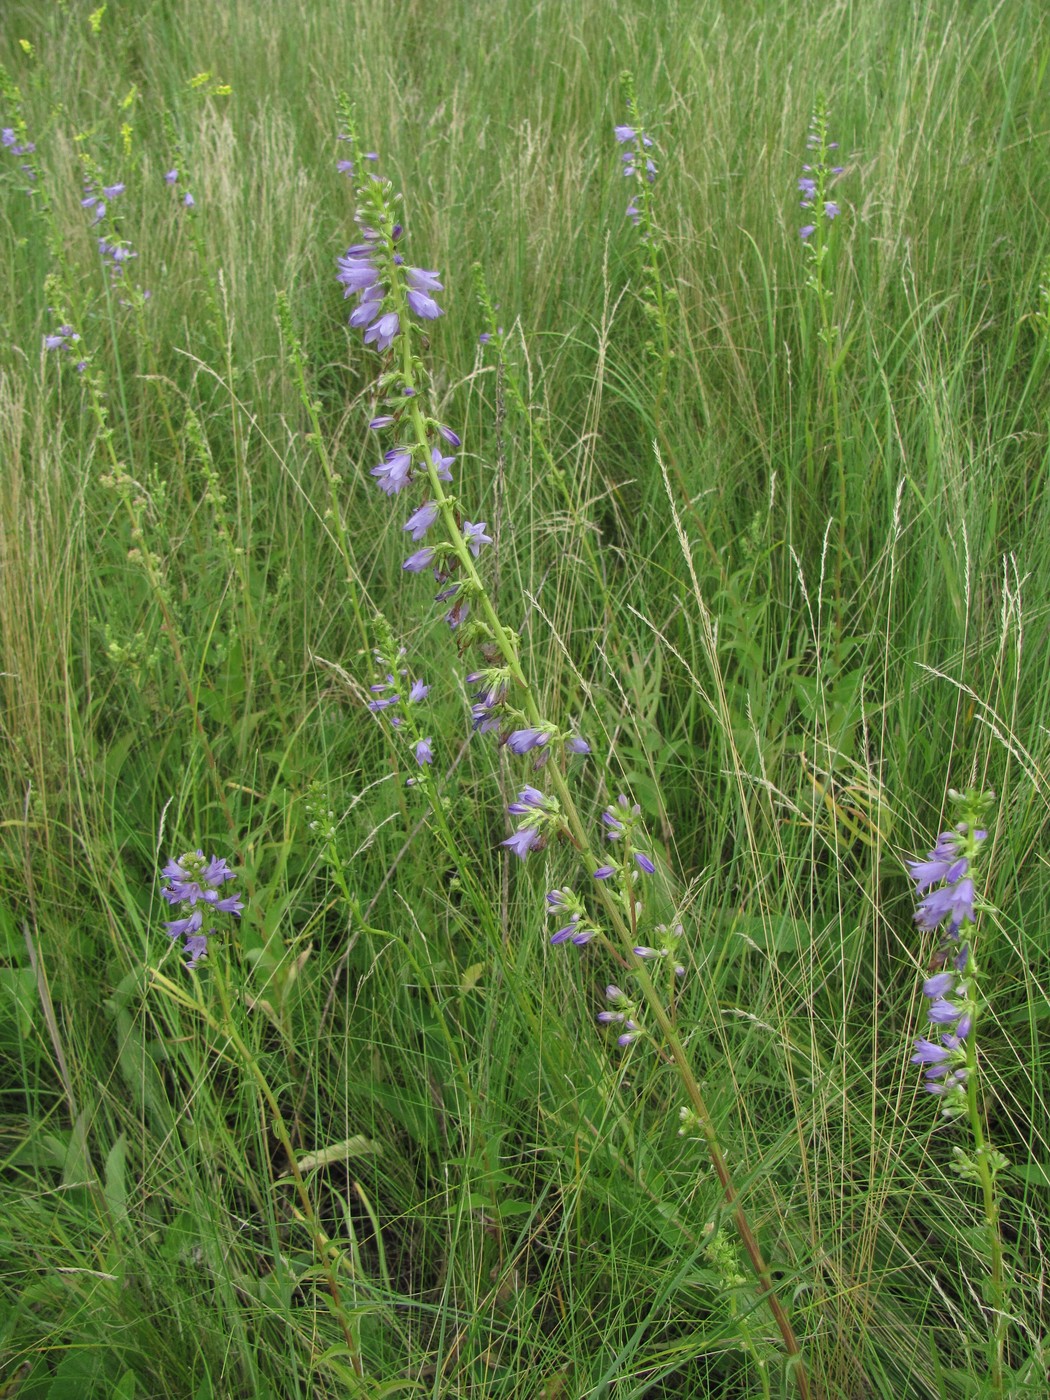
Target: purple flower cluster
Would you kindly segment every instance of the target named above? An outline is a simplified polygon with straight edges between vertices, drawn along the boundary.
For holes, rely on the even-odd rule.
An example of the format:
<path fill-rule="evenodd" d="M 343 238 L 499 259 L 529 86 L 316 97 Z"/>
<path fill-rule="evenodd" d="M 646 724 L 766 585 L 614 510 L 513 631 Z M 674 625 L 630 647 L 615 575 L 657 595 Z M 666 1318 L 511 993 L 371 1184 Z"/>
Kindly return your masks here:
<path fill-rule="evenodd" d="M 652 138 L 634 126 L 627 124 L 614 126 L 614 134 L 618 143 L 629 148 L 621 152 L 622 173 L 625 178 L 643 180 L 650 185 L 656 180 L 657 168 L 652 157 L 645 153 L 653 147 Z M 636 226 L 641 222 L 642 212 L 636 201 L 639 196 L 633 195 L 629 201 L 625 214 Z"/>
<path fill-rule="evenodd" d="M 600 929 L 589 920 L 582 902 L 570 888 L 551 890 L 546 897 L 549 912 L 555 914 L 561 927 L 549 937 L 551 944 L 556 946 L 569 941 L 577 946 L 584 946 L 600 933 Z"/>
<path fill-rule="evenodd" d="M 97 227 L 106 217 L 110 204 L 125 193 L 126 185 L 122 182 L 102 186 L 91 180 L 86 180 L 84 188 L 85 192 L 81 200 L 81 207 L 93 214 L 90 227 Z M 123 278 L 128 263 L 138 255 L 124 238 L 98 236 L 98 251 L 108 269 L 111 281 L 115 283 Z"/>
<path fill-rule="evenodd" d="M 370 694 L 374 697 L 367 706 L 374 714 L 383 716 L 395 731 L 405 731 L 411 744 L 414 759 L 420 769 L 433 763 L 433 741 L 431 736 L 420 736 L 413 708 L 427 698 L 431 687 L 420 678 L 409 680 L 409 669 L 398 664 L 405 653 L 405 648 L 390 647 L 391 660 L 378 648 L 374 654 L 377 670 L 385 678 L 370 685 Z M 407 785 L 415 785 L 416 779 L 408 778 Z"/>
<path fill-rule="evenodd" d="M 965 1110 L 970 1060 L 966 1044 L 972 1034 L 977 1010 L 976 983 L 977 970 L 971 946 L 959 939 L 962 928 L 976 923 L 974 865 L 988 832 L 970 819 L 941 834 L 925 858 L 908 861 L 910 876 L 922 898 L 914 917 L 919 927 L 928 930 L 944 929 L 944 937 L 936 956 L 939 969 L 924 981 L 923 992 L 929 1003 L 927 1014 L 936 1038 L 917 1038 L 911 1062 L 924 1068 L 927 1091 L 944 1099 L 942 1114 L 950 1118 Z M 968 815 L 972 818 L 986 799 L 969 794 L 959 800 L 969 804 Z"/>
<path fill-rule="evenodd" d="M 486 733 L 500 728 L 503 707 L 507 696 L 510 679 L 509 669 L 505 666 L 486 668 L 469 673 L 466 678 L 467 684 L 480 686 L 471 699 L 472 728 L 473 732 Z"/>
<path fill-rule="evenodd" d="M 468 673 L 467 684 L 480 686 L 472 698 L 472 730 L 481 733 L 499 731 L 500 742 L 516 756 L 533 755 L 534 768 L 541 768 L 549 757 L 552 744 L 563 743 L 566 753 L 583 756 L 591 754 L 591 747 L 587 740 L 574 731 L 560 731 L 552 724 L 545 722 L 535 724 L 526 722 L 514 728 L 515 718 L 525 720 L 520 712 L 509 710 L 506 704 L 510 679 L 509 668 L 494 666 Z"/>
<path fill-rule="evenodd" d="M 453 578 L 467 551 L 475 560 L 493 542 L 485 520 L 462 519 L 447 497 L 442 505 L 440 484 L 453 482 L 454 451 L 462 447 L 460 436 L 448 426 L 421 415 L 415 379 L 424 372 L 408 346 L 404 365 L 389 369 L 380 380 L 385 394 L 382 409 L 369 423 L 374 432 L 388 432 L 396 439 L 370 471 L 381 491 L 392 497 L 422 481 L 434 492 L 413 509 L 403 527 L 417 547 L 401 565 L 408 574 L 431 572 L 441 586 L 434 600 L 450 604 L 444 618 L 452 630 L 459 627 L 469 615 L 472 583 Z M 344 286 L 344 297 L 356 300 L 348 323 L 363 332 L 364 341 L 381 353 L 389 351 L 404 333 L 408 316 L 431 322 L 443 314 L 434 294 L 444 290 L 437 271 L 406 265 L 400 249 L 404 228 L 391 214 L 392 192 L 388 182 L 371 173 L 358 192 L 361 203 L 355 216 L 359 238 L 337 262 L 337 280 Z M 455 521 L 466 551 L 449 542 L 424 542 L 443 511 Z M 340 163 L 352 177 L 354 161 Z"/>
<path fill-rule="evenodd" d="M 220 891 L 225 883 L 236 878 L 236 873 L 228 868 L 226 860 L 213 856 L 207 861 L 199 848 L 170 861 L 163 869 L 162 876 L 168 883 L 161 891 L 161 895 L 170 905 L 179 907 L 179 917 L 165 924 L 169 938 L 184 938 L 183 951 L 190 956 L 185 967 L 192 969 L 207 951 L 207 938 L 217 932 L 213 926 L 202 932 L 205 910 L 210 918 L 219 913 L 240 917 L 244 901 L 237 895 L 221 896 Z"/>
<path fill-rule="evenodd" d="M 403 257 L 393 249 L 404 231 L 400 224 L 393 224 L 388 245 L 379 232 L 367 226 L 360 226 L 362 241 L 349 247 L 346 254 L 337 260 L 337 280 L 345 287 L 344 298 L 357 297 L 357 305 L 350 315 L 349 324 L 364 331 L 365 344 L 373 344 L 380 353 L 390 348 L 401 329 L 398 291 L 403 291 L 408 310 L 421 319 L 435 320 L 444 313 L 431 294 L 444 289 L 437 272 L 404 265 Z M 390 273 L 396 267 L 404 281 L 396 290 L 392 289 Z"/>
<path fill-rule="evenodd" d="M 12 127 L 6 127 L 0 130 L 0 146 L 8 151 L 15 157 L 21 157 L 33 154 L 36 149 L 35 143 L 19 137 L 18 132 Z M 20 169 L 27 177 L 31 186 L 36 177 L 36 172 L 31 163 L 23 162 Z"/>
<path fill-rule="evenodd" d="M 81 208 L 93 211 L 94 216 L 91 222 L 92 227 L 98 225 L 106 216 L 108 203 L 125 193 L 126 187 L 124 183 L 120 182 L 99 188 L 92 182 L 88 180 L 85 184 L 85 193 L 81 201 Z"/>
<path fill-rule="evenodd" d="M 138 256 L 124 240 L 113 242 L 101 236 L 98 240 L 99 252 L 103 259 L 108 264 L 111 280 L 116 281 L 123 276 L 127 263 Z"/>
<path fill-rule="evenodd" d="M 945 1099 L 942 1111 L 947 1118 L 963 1111 L 969 1072 L 965 1042 L 973 1030 L 976 1006 L 969 974 L 973 972 L 969 947 L 962 945 L 952 959 L 952 967 L 927 978 L 923 985 L 923 993 L 929 1001 L 928 1016 L 938 1040 L 921 1037 L 916 1040 L 911 1062 L 924 1068 L 927 1092 Z"/>
<path fill-rule="evenodd" d="M 8 127 L 0 130 L 0 145 L 9 150 L 12 155 L 18 157 L 35 152 L 35 143 L 19 141 L 17 134 L 13 128 Z"/>
<path fill-rule="evenodd" d="M 639 871 L 646 875 L 655 873 L 655 863 L 650 856 L 636 846 L 635 832 L 641 825 L 641 808 L 621 794 L 616 803 L 605 810 L 602 819 L 607 840 L 623 842 L 624 863 L 600 863 L 592 872 L 592 877 L 599 882 L 614 881 L 621 883 L 620 895 L 614 897 L 630 904 L 632 927 L 643 907 L 632 889 L 639 878 Z M 570 889 L 556 890 L 547 894 L 548 909 L 559 911 L 561 926 L 551 938 L 552 945 L 571 941 L 579 946 L 586 943 L 600 930 L 586 919 L 584 905 Z M 654 926 L 655 946 L 637 945 L 632 950 L 641 960 L 668 959 L 677 977 L 684 977 L 685 969 L 678 956 L 679 943 L 684 935 L 683 925 L 677 924 L 670 930 L 663 924 Z M 604 1015 L 605 1020 L 624 1020 L 623 1016 Z M 637 869 L 625 870 L 624 866 L 632 859 Z"/>
<path fill-rule="evenodd" d="M 566 753 L 584 756 L 591 754 L 591 747 L 584 737 L 572 732 L 564 733 L 552 724 L 544 722 L 539 724 L 527 724 L 501 736 L 501 741 L 510 752 L 518 756 L 533 754 L 533 768 L 540 769 L 550 757 L 552 743 L 562 742 Z"/>
<path fill-rule="evenodd" d="M 354 162 L 349 159 L 341 159 L 336 162 L 336 167 L 338 172 L 347 176 L 350 180 L 354 180 L 355 170 Z M 378 152 L 366 152 L 362 158 L 367 161 L 374 163 L 378 162 Z M 342 134 L 336 139 L 347 142 L 353 139 L 347 134 Z"/>
<path fill-rule="evenodd" d="M 828 158 L 831 151 L 838 149 L 838 142 L 827 141 L 827 126 L 826 115 L 820 111 L 812 120 L 806 146 L 814 155 L 811 163 L 804 164 L 796 185 L 801 196 L 800 208 L 806 211 L 813 211 L 830 221 L 837 217 L 841 211 L 840 205 L 827 197 L 830 186 L 838 175 L 842 174 L 844 167 L 829 164 Z M 816 230 L 816 222 L 810 222 L 803 225 L 799 231 L 802 241 L 808 240 Z"/>
<path fill-rule="evenodd" d="M 81 338 L 71 325 L 61 325 L 52 333 L 44 337 L 44 349 L 49 352 L 72 353 L 73 346 L 79 343 Z M 76 362 L 75 367 L 78 373 L 82 373 L 86 366 L 86 360 L 81 359 Z"/>
<path fill-rule="evenodd" d="M 166 184 L 170 187 L 174 187 L 179 179 L 179 171 L 177 167 L 173 167 L 166 172 L 163 178 Z M 196 207 L 196 202 L 193 196 L 189 191 L 185 191 L 181 197 L 181 202 L 184 207 L 188 209 L 192 209 Z"/>
<path fill-rule="evenodd" d="M 970 864 L 988 833 L 982 829 L 970 829 L 965 823 L 955 830 L 940 833 L 935 846 L 924 860 L 908 861 L 910 876 L 915 883 L 917 894 L 925 895 L 914 916 L 915 922 L 922 928 L 932 930 L 947 922 L 949 938 L 956 938 L 963 923 L 975 923 L 974 903 L 975 893 Z"/>
<path fill-rule="evenodd" d="M 634 1017 L 637 1015 L 637 1005 L 617 986 L 611 983 L 606 989 L 606 997 L 612 1008 L 599 1012 L 596 1019 L 601 1024 L 613 1024 L 622 1025 L 623 1029 L 617 1038 L 619 1045 L 624 1048 L 631 1044 L 642 1032 Z"/>
<path fill-rule="evenodd" d="M 536 788 L 526 785 L 515 800 L 508 805 L 508 814 L 522 819 L 517 828 L 511 836 L 500 843 L 524 861 L 531 851 L 543 849 L 551 835 L 564 829 L 564 821 L 557 798 L 546 796 Z"/>
<path fill-rule="evenodd" d="M 646 874 L 654 874 L 655 864 L 650 856 L 636 847 L 633 834 L 642 825 L 640 804 L 631 804 L 626 795 L 620 793 L 615 806 L 611 806 L 603 812 L 602 821 L 606 829 L 606 839 L 610 841 L 623 841 L 627 859 L 633 858 L 639 869 Z M 593 874 L 596 879 L 609 879 L 616 871 L 616 866 L 607 864 L 599 867 Z"/>
<path fill-rule="evenodd" d="M 665 925 L 659 924 L 654 927 L 653 933 L 660 936 L 656 946 L 634 946 L 633 953 L 644 960 L 661 959 L 668 960 L 673 967 L 675 976 L 680 978 L 685 976 L 685 968 L 678 958 L 678 947 L 684 935 L 683 925 L 679 922 L 670 929 Z"/>

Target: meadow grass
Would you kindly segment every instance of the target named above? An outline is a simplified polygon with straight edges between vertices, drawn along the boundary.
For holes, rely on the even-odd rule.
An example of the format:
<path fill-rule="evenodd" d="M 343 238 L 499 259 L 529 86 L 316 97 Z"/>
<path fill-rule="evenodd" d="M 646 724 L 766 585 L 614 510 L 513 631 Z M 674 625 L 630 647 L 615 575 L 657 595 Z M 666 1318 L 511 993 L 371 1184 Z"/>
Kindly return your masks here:
<path fill-rule="evenodd" d="M 66 4 L 7 7 L 0 120 L 36 151 L 0 150 L 0 604 L 3 808 L 0 818 L 0 1374 L 6 1393 L 26 1397 L 745 1396 L 791 1394 L 797 1381 L 741 1253 L 700 1143 L 678 1133 L 682 1088 L 667 1057 L 597 1028 L 606 983 L 630 978 L 596 950 L 550 947 L 543 894 L 572 878 L 563 843 L 515 862 L 504 809 L 530 770 L 468 727 L 468 671 L 420 580 L 402 574 L 402 516 L 372 483 L 375 356 L 348 327 L 334 262 L 354 237 L 352 184 L 336 171 L 341 94 L 404 200 L 408 261 L 442 271 L 444 318 L 426 325 L 436 406 L 463 439 L 455 490 L 495 538 L 485 569 L 546 713 L 577 720 L 595 750 L 572 779 L 588 823 L 623 791 L 641 805 L 663 873 L 653 905 L 686 931 L 672 1013 L 819 1397 L 1045 1395 L 1050 1158 L 1041 1034 L 1050 1008 L 1047 936 L 1050 253 L 1050 130 L 1044 93 L 1050 26 L 1037 3 L 690 3 L 188 4 Z M 998 1181 L 1007 1267 L 1005 1381 L 992 1388 L 988 1238 L 974 1186 L 951 1171 L 959 1127 L 941 1121 L 909 1056 L 925 1025 L 920 986 L 936 942 L 916 928 L 904 858 L 926 850 L 949 818 L 948 787 L 995 789 L 982 926 L 982 1113 L 1009 1166 Z M 159 868 L 197 846 L 236 867 L 244 917 L 190 975 L 165 935 Z M 367 707 L 381 616 L 431 689 L 424 724 L 435 740 L 435 808 L 405 784 L 415 764 Z M 797 189 L 812 114 L 823 99 L 842 168 L 821 276 L 834 337 L 822 339 Z M 649 244 L 627 218 L 617 142 L 627 68 L 659 163 Z M 127 186 L 108 212 L 138 256 L 111 279 L 82 201 L 84 171 Z M 479 339 L 478 263 L 505 335 L 505 367 Z M 69 351 L 41 348 L 62 322 L 82 337 Z"/>

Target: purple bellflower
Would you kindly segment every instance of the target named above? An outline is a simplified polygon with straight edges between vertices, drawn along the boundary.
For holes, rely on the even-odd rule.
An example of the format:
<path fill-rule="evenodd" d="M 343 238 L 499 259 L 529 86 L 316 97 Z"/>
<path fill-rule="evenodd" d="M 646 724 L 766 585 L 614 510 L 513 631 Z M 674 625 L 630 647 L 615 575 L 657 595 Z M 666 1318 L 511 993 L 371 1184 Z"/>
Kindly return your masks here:
<path fill-rule="evenodd" d="M 423 571 L 433 564 L 436 554 L 435 547 L 425 546 L 405 559 L 402 565 L 402 569 L 409 572 L 418 573 Z"/>
<path fill-rule="evenodd" d="M 549 836 L 562 828 L 563 822 L 559 804 L 556 798 L 546 796 L 536 788 L 526 785 L 522 789 L 516 800 L 508 804 L 508 814 L 523 818 L 517 830 L 500 844 L 507 848 L 524 861 L 531 851 L 543 848 Z"/>
<path fill-rule="evenodd" d="M 623 1030 L 618 1036 L 618 1044 L 625 1049 L 642 1033 L 634 1018 L 637 1014 L 637 1006 L 616 984 L 609 984 L 606 989 L 606 998 L 611 1008 L 599 1012 L 596 1019 L 601 1024 L 622 1026 Z"/>
<path fill-rule="evenodd" d="M 549 743 L 552 732 L 550 728 L 530 727 L 513 731 L 506 739 L 506 746 L 513 753 L 520 756 L 538 747 L 542 747 Z"/>
<path fill-rule="evenodd" d="M 648 199 L 647 186 L 656 181 L 657 167 L 649 152 L 653 146 L 653 139 L 635 125 L 626 123 L 614 125 L 614 135 L 618 144 L 625 147 L 620 156 L 623 177 L 637 182 L 636 191 L 630 198 L 626 210 L 626 217 L 637 226 L 642 222 Z M 628 96 L 629 111 L 634 112 L 634 96 Z"/>
<path fill-rule="evenodd" d="M 420 677 L 410 678 L 410 672 L 404 664 L 405 649 L 396 645 L 388 625 L 380 618 L 377 622 L 382 643 L 372 653 L 379 678 L 370 685 L 369 692 L 374 698 L 368 702 L 368 709 L 389 724 L 391 729 L 404 735 L 404 739 L 399 741 L 410 746 L 415 764 L 421 769 L 432 763 L 434 754 L 432 737 L 421 734 L 416 708 L 428 697 L 431 687 Z M 407 778 L 407 786 L 417 786 L 420 778 Z"/>
<path fill-rule="evenodd" d="M 476 523 L 464 520 L 462 527 L 463 534 L 472 554 L 475 558 L 479 557 L 483 545 L 492 544 L 492 537 L 486 533 L 487 522 L 483 521 Z"/>
<path fill-rule="evenodd" d="M 908 861 L 910 875 L 916 885 L 916 893 L 925 895 L 914 916 L 915 921 L 920 927 L 932 930 L 947 922 L 949 935 L 954 937 L 965 923 L 975 923 L 975 891 L 970 869 L 972 860 L 988 833 L 981 829 L 972 830 L 964 822 L 958 830 L 941 832 L 934 847 L 924 860 Z"/>
<path fill-rule="evenodd" d="M 953 1118 L 966 1110 L 969 1077 L 974 1063 L 971 1041 L 978 1011 L 977 970 L 971 942 L 962 942 L 962 930 L 977 923 L 974 867 L 988 833 L 978 822 L 992 795 L 972 792 L 951 795 L 966 817 L 951 830 L 941 832 L 933 849 L 922 859 L 909 860 L 908 867 L 918 895 L 923 896 L 913 918 L 921 929 L 942 931 L 942 943 L 936 954 L 936 970 L 922 983 L 932 1035 L 916 1039 L 911 1062 L 923 1068 L 926 1090 L 942 1100 L 942 1116 Z"/>
<path fill-rule="evenodd" d="M 205 918 L 210 919 L 220 913 L 239 918 L 244 906 L 241 897 L 235 894 L 224 896 L 220 892 L 226 883 L 236 878 L 236 872 L 232 871 L 225 860 L 214 856 L 206 860 L 201 849 L 169 861 L 161 873 L 166 883 L 160 894 L 169 904 L 178 908 L 179 917 L 167 922 L 166 929 L 170 938 L 184 938 L 183 950 L 189 957 L 186 967 L 192 970 L 207 951 L 207 938 L 217 932 L 213 926 L 202 932 Z"/>
<path fill-rule="evenodd" d="M 551 891 L 546 896 L 549 913 L 556 915 L 559 928 L 549 937 L 551 945 L 556 946 L 570 942 L 579 947 L 584 946 L 601 933 L 600 929 L 588 917 L 582 900 L 568 887 Z"/>
<path fill-rule="evenodd" d="M 439 509 L 435 502 L 427 501 L 422 505 L 410 516 L 403 529 L 410 533 L 411 540 L 418 542 L 423 539 L 438 517 Z"/>
<path fill-rule="evenodd" d="M 832 221 L 841 214 L 841 205 L 828 198 L 829 187 L 843 171 L 843 166 L 832 165 L 830 153 L 838 148 L 838 143 L 827 140 L 827 111 L 821 106 L 812 118 L 806 146 L 813 154 L 811 163 L 804 164 L 797 182 L 801 209 L 809 212 L 809 220 L 799 228 L 799 236 L 806 243 L 817 230 L 819 217 Z"/>

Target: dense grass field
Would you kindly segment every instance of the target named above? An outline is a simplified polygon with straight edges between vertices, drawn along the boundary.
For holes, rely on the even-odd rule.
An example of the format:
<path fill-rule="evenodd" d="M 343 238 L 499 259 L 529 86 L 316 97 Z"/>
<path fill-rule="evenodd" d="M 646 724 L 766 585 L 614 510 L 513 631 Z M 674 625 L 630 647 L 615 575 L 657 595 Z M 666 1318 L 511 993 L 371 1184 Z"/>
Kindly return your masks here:
<path fill-rule="evenodd" d="M 355 0 L 8 1 L 0 45 L 0 1394 L 26 1400 L 371 1397 L 828 1397 L 1046 1397 L 1050 1354 L 1050 1054 L 1040 1046 L 1050 1015 L 1050 490 L 1050 17 L 1036 0 L 720 4 L 713 0 Z M 348 323 L 359 241 L 391 248 L 384 315 L 411 268 L 438 271 L 442 317 L 401 314 L 391 343 Z M 933 882 L 969 911 L 956 940 L 922 914 L 908 866 L 959 820 L 951 790 L 992 793 Z M 961 1083 L 955 1097 L 926 1093 L 915 1040 L 954 1029 Z M 417 485 L 385 495 L 374 467 L 404 443 Z M 172 922 L 223 900 L 204 954 Z M 405 536 L 406 516 L 453 491 L 430 535 Z M 932 1024 L 943 970 L 968 1023 Z M 452 598 L 402 563 L 422 542 Z M 219 861 L 185 894 L 195 850 Z M 436 444 L 454 480 L 442 488 L 427 455 Z"/>

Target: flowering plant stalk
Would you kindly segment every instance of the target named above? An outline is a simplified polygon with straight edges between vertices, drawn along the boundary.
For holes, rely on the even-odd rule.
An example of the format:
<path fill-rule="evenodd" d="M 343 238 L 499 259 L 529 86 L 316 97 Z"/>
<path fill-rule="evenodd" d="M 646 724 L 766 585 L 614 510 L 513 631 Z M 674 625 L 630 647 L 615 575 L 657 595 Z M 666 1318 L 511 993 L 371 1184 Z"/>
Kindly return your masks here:
<path fill-rule="evenodd" d="M 356 183 L 358 240 L 339 261 L 338 279 L 356 303 L 348 319 L 385 358 L 376 385 L 378 404 L 369 427 L 393 440 L 370 475 L 392 500 L 408 489 L 424 493 L 403 527 L 418 547 L 404 561 L 403 570 L 417 575 L 432 572 L 440 587 L 434 601 L 450 605 L 444 618 L 461 651 L 476 646 L 485 664 L 467 678 L 478 688 L 472 710 L 474 732 L 497 734 L 510 753 L 527 756 L 546 777 L 547 793 L 527 783 L 507 809 L 518 825 L 502 844 L 521 860 L 558 838 L 572 848 L 601 916 L 588 915 L 587 902 L 569 888 L 548 893 L 548 906 L 563 924 L 551 942 L 580 944 L 595 940 L 629 971 L 639 992 L 638 1003 L 613 985 L 607 991 L 611 1009 L 602 1018 L 621 1027 L 619 1042 L 626 1047 L 643 1038 L 657 1044 L 676 1067 L 687 1102 L 682 1115 L 691 1135 L 703 1140 L 756 1281 L 775 1318 L 801 1396 L 810 1395 L 800 1347 L 746 1215 L 698 1081 L 667 1007 L 646 967 L 648 959 L 665 959 L 677 975 L 676 945 L 680 932 L 659 931 L 657 947 L 641 946 L 639 882 L 657 874 L 637 808 L 624 796 L 602 816 L 607 839 L 618 844 L 618 860 L 604 860 L 596 851 L 560 763 L 546 760 L 555 749 L 585 758 L 591 747 L 583 736 L 547 717 L 521 660 L 518 633 L 502 621 L 478 568 L 483 549 L 491 542 L 486 522 L 466 519 L 452 487 L 455 458 L 444 450 L 461 446 L 457 432 L 439 422 L 429 403 L 429 379 L 417 346 L 420 336 L 416 321 L 434 321 L 443 313 L 433 295 L 443 290 L 437 272 L 407 265 L 401 250 L 404 230 L 392 184 L 369 168 L 376 156 L 362 154 L 349 109 L 342 113 L 352 155 L 343 164 Z M 393 669 L 376 689 L 375 712 L 392 711 L 401 703 L 402 681 Z M 415 739 L 416 761 L 422 771 L 434 759 L 429 736 L 423 751 Z M 640 1029 L 643 1014 L 656 1027 L 652 1033 Z"/>
<path fill-rule="evenodd" d="M 675 454 L 664 424 L 664 412 L 674 351 L 671 321 L 678 294 L 672 278 L 668 276 L 663 233 L 657 221 L 654 188 L 659 173 L 653 137 L 646 130 L 639 110 L 632 73 L 625 71 L 620 76 L 627 122 L 614 126 L 614 137 L 622 149 L 620 157 L 623 178 L 629 181 L 631 191 L 625 213 L 637 231 L 637 254 L 640 276 L 639 301 L 650 328 L 644 344 L 644 354 L 657 368 L 653 397 L 653 433 L 700 536 L 720 573 L 723 564 L 709 535 L 708 524 L 696 507 L 690 490 L 675 460 Z M 703 386 L 697 382 L 702 412 L 707 416 Z"/>
<path fill-rule="evenodd" d="M 229 941 L 224 939 L 222 956 L 216 957 L 207 940 L 218 932 L 213 926 L 202 932 L 204 922 L 219 913 L 239 918 L 244 907 L 240 895 L 222 895 L 225 884 L 237 878 L 224 859 L 213 856 L 207 861 L 201 849 L 170 860 L 161 873 L 166 882 L 160 894 L 179 916 L 165 925 L 171 940 L 184 939 L 183 950 L 190 957 L 185 968 L 194 973 L 201 957 L 208 955 L 209 985 L 214 989 L 219 1007 L 217 1014 L 201 996 L 195 996 L 157 969 L 151 969 L 151 980 L 171 1001 L 201 1016 L 210 1029 L 220 1037 L 252 1077 L 266 1105 L 269 1121 L 282 1148 L 300 1206 L 296 1214 L 310 1234 L 318 1268 L 325 1280 L 333 1310 L 343 1335 L 356 1393 L 365 1395 L 358 1324 L 352 1309 L 348 1309 L 343 1298 L 340 1269 L 353 1276 L 353 1262 L 334 1245 L 322 1228 L 278 1098 L 255 1056 L 239 1031 L 233 1014 L 229 983 Z"/>
<path fill-rule="evenodd" d="M 943 1120 L 969 1124 L 972 1151 L 954 1145 L 952 1168 L 962 1179 L 979 1187 L 983 1212 L 989 1273 L 985 1295 L 993 1322 L 987 1352 L 992 1395 L 1004 1395 L 1004 1359 L 1007 1325 L 1007 1282 L 998 1203 L 997 1176 L 1009 1163 L 991 1144 L 981 1103 L 976 1031 L 981 1010 L 980 969 L 975 953 L 977 915 L 981 907 L 975 889 L 987 833 L 984 823 L 995 794 L 970 791 L 950 794 L 959 819 L 952 829 L 941 833 L 925 859 L 909 861 L 910 876 L 922 898 L 914 917 L 918 927 L 940 934 L 930 976 L 922 983 L 931 1029 L 928 1036 L 917 1037 L 911 1063 L 923 1067 L 926 1090 L 939 1102 Z"/>
<path fill-rule="evenodd" d="M 843 354 L 838 350 L 840 328 L 832 320 L 833 293 L 828 281 L 832 229 L 842 207 L 831 195 L 831 187 L 845 168 L 832 162 L 839 143 L 829 139 L 829 112 L 823 96 L 817 102 L 807 138 L 807 160 L 797 181 L 800 208 L 805 222 L 799 227 L 807 268 L 805 283 L 816 303 L 818 319 L 816 336 L 830 398 L 835 460 L 838 482 L 838 503 L 840 546 L 839 569 L 844 555 L 847 509 L 844 445 L 838 383 Z M 813 428 L 807 427 L 810 495 L 815 495 L 815 472 L 813 446 Z"/>
<path fill-rule="evenodd" d="M 627 121 L 613 128 L 616 140 L 623 148 L 621 154 L 622 174 L 631 186 L 626 215 L 639 231 L 641 286 L 641 305 L 654 331 L 645 344 L 646 353 L 657 363 L 657 380 L 654 399 L 654 425 L 662 446 L 667 447 L 662 428 L 663 410 L 667 392 L 670 366 L 674 353 L 671 340 L 670 307 L 677 294 L 673 286 L 664 286 L 662 236 L 656 222 L 653 189 L 658 173 L 653 139 L 644 128 L 639 111 L 632 74 L 626 71 L 620 74 Z"/>

